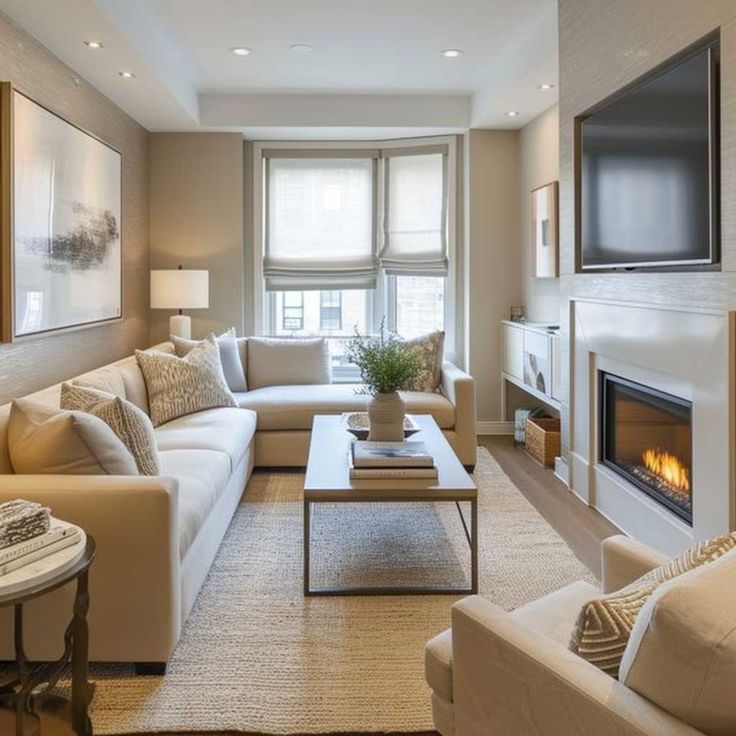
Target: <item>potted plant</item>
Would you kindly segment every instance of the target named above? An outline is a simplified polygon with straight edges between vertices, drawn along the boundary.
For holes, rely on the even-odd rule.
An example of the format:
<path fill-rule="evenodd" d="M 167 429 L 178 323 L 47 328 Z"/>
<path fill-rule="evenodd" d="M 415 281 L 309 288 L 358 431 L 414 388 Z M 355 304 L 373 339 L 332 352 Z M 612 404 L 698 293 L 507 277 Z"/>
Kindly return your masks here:
<path fill-rule="evenodd" d="M 378 337 L 363 336 L 356 330 L 355 336 L 349 343 L 347 353 L 351 362 L 358 366 L 365 389 L 371 396 L 368 406 L 369 441 L 402 441 L 404 437 L 405 404 L 397 391 L 410 389 L 420 372 L 421 362 L 416 352 L 407 348 L 398 336 L 386 331 L 383 323 Z"/>

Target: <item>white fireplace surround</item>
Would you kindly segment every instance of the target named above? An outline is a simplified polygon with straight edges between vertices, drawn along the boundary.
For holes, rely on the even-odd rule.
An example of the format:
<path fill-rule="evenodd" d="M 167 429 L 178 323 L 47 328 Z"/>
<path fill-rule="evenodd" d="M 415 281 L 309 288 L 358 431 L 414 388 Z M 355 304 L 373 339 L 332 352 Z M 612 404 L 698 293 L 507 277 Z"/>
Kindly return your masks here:
<path fill-rule="evenodd" d="M 736 420 L 734 409 L 734 312 L 718 312 L 695 309 L 576 299 L 571 301 L 570 410 L 570 487 L 581 499 L 598 510 L 629 535 L 669 554 L 676 554 L 696 540 L 706 539 L 736 529 L 734 514 L 734 424 Z M 692 461 L 693 523 L 691 527 L 642 491 L 599 462 L 599 371 L 606 371 L 692 402 Z"/>

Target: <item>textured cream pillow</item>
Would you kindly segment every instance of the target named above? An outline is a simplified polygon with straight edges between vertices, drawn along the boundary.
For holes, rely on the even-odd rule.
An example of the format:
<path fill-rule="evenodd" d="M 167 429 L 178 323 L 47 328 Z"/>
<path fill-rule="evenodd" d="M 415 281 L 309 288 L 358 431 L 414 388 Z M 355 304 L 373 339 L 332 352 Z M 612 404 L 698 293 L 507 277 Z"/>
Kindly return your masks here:
<path fill-rule="evenodd" d="M 250 390 L 268 386 L 297 385 L 322 385 L 331 383 L 331 367 L 329 346 L 325 338 L 301 338 L 295 339 L 281 338 L 249 337 L 247 344 L 247 355 L 248 386 Z"/>
<path fill-rule="evenodd" d="M 231 391 L 236 392 L 244 392 L 248 390 L 245 373 L 241 359 L 235 328 L 231 328 L 219 336 L 215 337 L 218 346 L 224 376 Z M 172 335 L 170 338 L 173 343 L 177 357 L 184 357 L 202 341 L 187 339 Z"/>
<path fill-rule="evenodd" d="M 117 396 L 93 389 L 64 383 L 61 388 L 61 397 L 60 404 L 62 409 L 87 412 L 102 419 L 125 445 L 134 458 L 141 475 L 157 476 L 161 473 L 155 434 L 151 420 L 143 411 L 133 404 Z"/>
<path fill-rule="evenodd" d="M 194 348 L 183 358 L 157 351 L 134 351 L 146 382 L 151 419 L 155 427 L 181 416 L 215 407 L 236 407 L 236 402 L 225 381 L 215 338 L 211 335 Z"/>
<path fill-rule="evenodd" d="M 444 331 L 438 331 L 403 342 L 406 348 L 415 352 L 420 360 L 421 366 L 420 373 L 409 390 L 425 392 L 433 392 L 437 390 L 441 381 L 445 335 Z"/>
<path fill-rule="evenodd" d="M 134 459 L 125 446 L 104 421 L 90 414 L 74 411 L 63 411 L 26 399 L 20 399 L 12 403 L 8 424 L 8 446 L 11 463 L 16 474 L 139 475 Z"/>
<path fill-rule="evenodd" d="M 679 556 L 658 567 L 622 589 L 586 603 L 583 607 L 576 622 L 570 645 L 571 650 L 613 677 L 618 678 L 620 665 L 638 616 L 651 596 L 661 584 L 720 557 L 736 546 L 736 532 L 695 544 Z"/>

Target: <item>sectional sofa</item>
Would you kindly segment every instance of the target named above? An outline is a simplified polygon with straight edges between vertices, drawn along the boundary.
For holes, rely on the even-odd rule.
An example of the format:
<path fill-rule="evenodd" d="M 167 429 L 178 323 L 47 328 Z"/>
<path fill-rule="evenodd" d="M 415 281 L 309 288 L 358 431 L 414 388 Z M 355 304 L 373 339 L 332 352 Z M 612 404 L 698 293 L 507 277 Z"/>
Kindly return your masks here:
<path fill-rule="evenodd" d="M 55 515 L 80 525 L 96 537 L 98 553 L 90 579 L 90 657 L 93 661 L 135 662 L 139 672 L 161 672 L 180 636 L 181 630 L 205 579 L 254 467 L 305 466 L 312 418 L 317 413 L 338 413 L 365 408 L 367 397 L 356 391 L 357 386 L 330 383 L 327 344 L 316 350 L 314 340 L 279 346 L 277 354 L 263 341 L 238 338 L 238 349 L 246 371 L 249 391 L 234 394 L 239 408 L 211 409 L 175 419 L 156 429 L 162 476 L 14 475 L 7 444 L 7 421 L 11 405 L 0 406 L 0 501 L 21 497 L 48 505 Z M 407 392 L 404 396 L 409 412 L 433 415 L 464 465 L 474 466 L 476 449 L 474 384 L 472 378 L 450 363 L 443 364 L 440 390 L 433 393 Z M 27 654 L 31 659 L 46 660 L 59 656 L 63 631 L 70 617 L 73 590 L 66 588 L 26 607 Z M 148 412 L 146 385 L 134 355 L 71 380 L 119 395 Z M 11 611 L 0 610 L 0 659 L 12 659 Z M 60 384 L 31 395 L 37 401 L 59 406 Z M 165 342 L 154 349 L 174 353 L 174 345 Z"/>

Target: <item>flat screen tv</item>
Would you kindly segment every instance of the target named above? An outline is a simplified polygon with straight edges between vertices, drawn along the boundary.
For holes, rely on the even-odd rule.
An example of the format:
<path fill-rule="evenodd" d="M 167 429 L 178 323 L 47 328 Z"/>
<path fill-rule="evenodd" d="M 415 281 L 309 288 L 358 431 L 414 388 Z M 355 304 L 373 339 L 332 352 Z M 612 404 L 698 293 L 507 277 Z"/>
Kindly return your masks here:
<path fill-rule="evenodd" d="M 718 46 L 715 40 L 706 47 L 668 64 L 598 107 L 580 122 L 580 264 L 583 270 L 649 268 L 694 268 L 713 267 L 719 261 L 718 110 Z"/>

